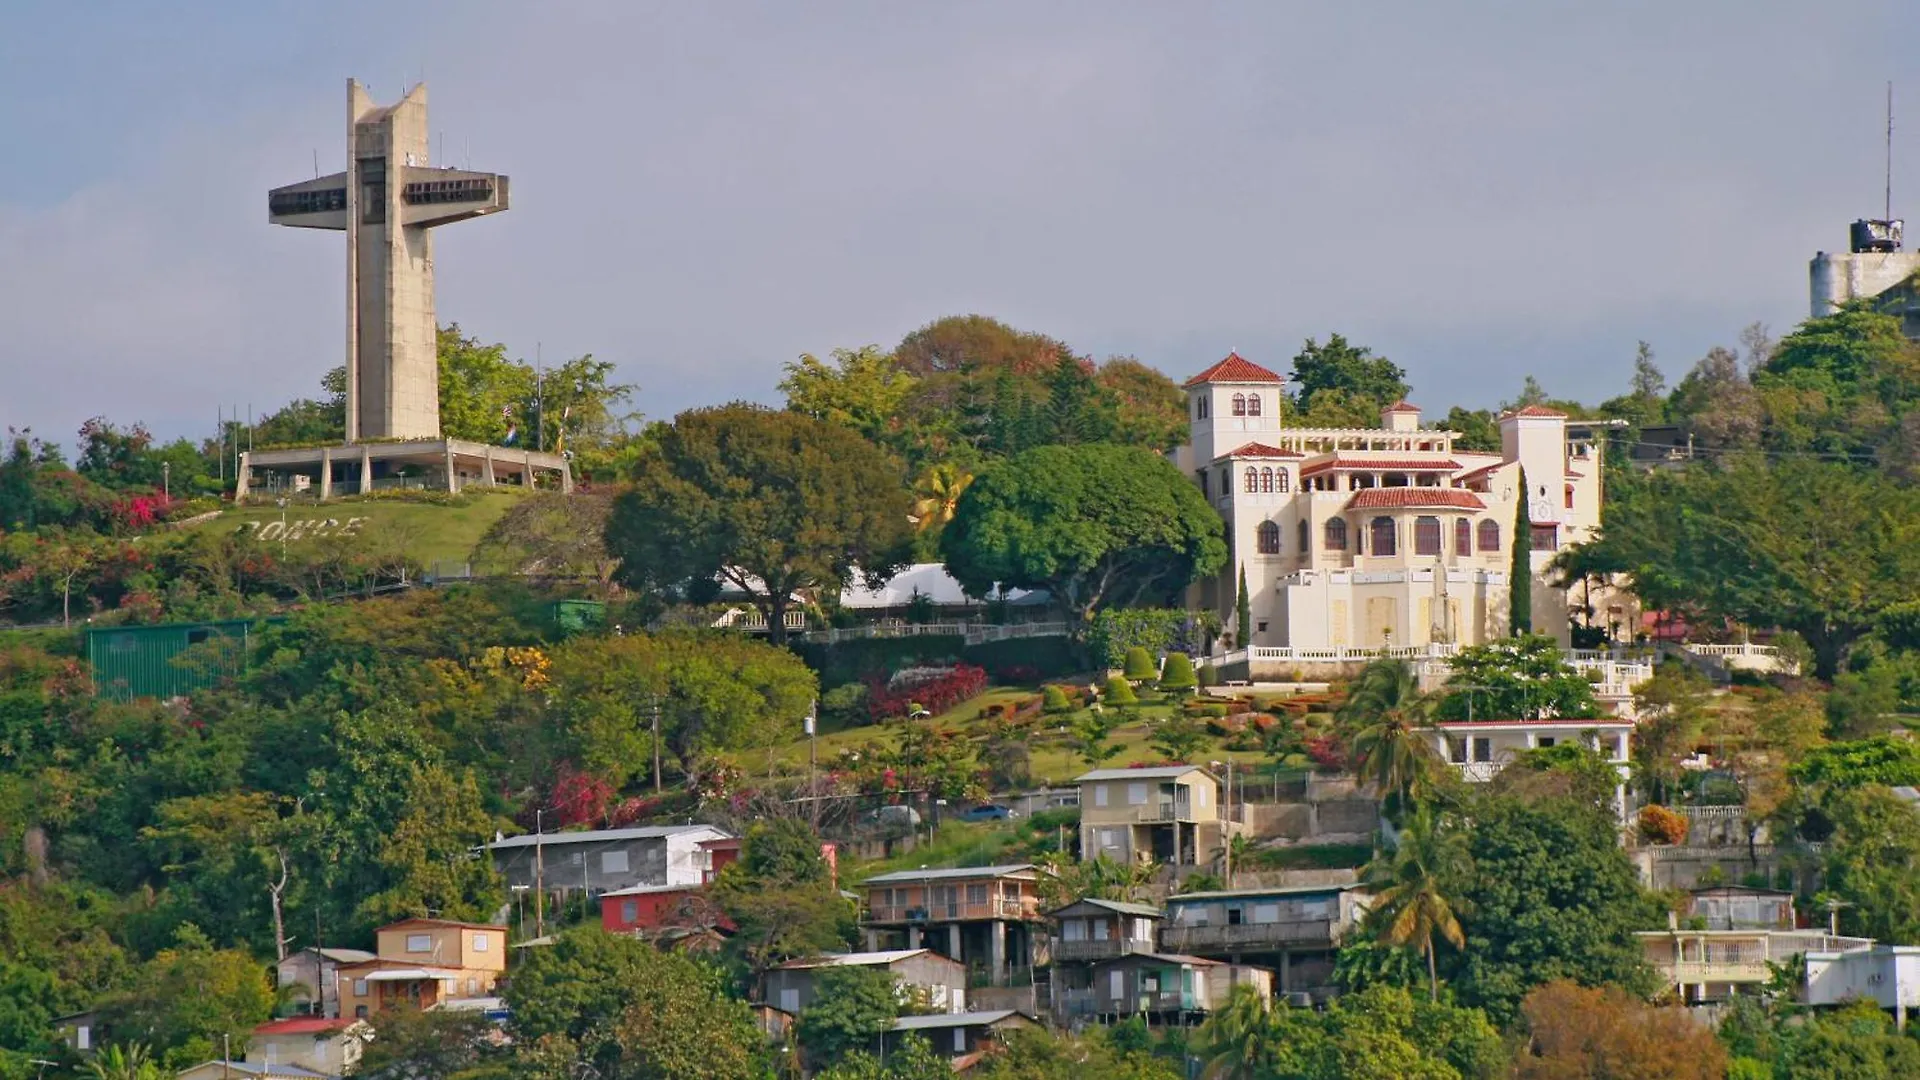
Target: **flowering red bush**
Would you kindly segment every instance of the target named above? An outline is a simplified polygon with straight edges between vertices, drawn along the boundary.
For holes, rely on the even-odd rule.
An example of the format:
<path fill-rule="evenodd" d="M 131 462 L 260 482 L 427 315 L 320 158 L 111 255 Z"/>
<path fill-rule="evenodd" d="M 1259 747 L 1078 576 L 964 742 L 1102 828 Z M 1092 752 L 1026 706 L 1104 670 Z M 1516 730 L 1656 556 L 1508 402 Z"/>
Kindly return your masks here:
<path fill-rule="evenodd" d="M 1329 736 L 1316 736 L 1305 740 L 1303 748 L 1309 759 L 1320 768 L 1334 770 L 1344 770 L 1347 766 L 1345 749 L 1336 738 Z"/>
<path fill-rule="evenodd" d="M 983 692 L 987 686 L 987 672 L 975 665 L 960 665 L 945 674 L 929 679 L 890 687 L 885 681 L 875 679 L 868 682 L 868 708 L 871 717 L 876 720 L 908 715 L 912 705 L 917 704 L 931 713 L 941 713 Z"/>
<path fill-rule="evenodd" d="M 562 826 L 601 822 L 613 793 L 611 785 L 606 781 L 590 773 L 577 771 L 569 764 L 563 763 L 560 767 L 549 795 L 549 802 Z"/>

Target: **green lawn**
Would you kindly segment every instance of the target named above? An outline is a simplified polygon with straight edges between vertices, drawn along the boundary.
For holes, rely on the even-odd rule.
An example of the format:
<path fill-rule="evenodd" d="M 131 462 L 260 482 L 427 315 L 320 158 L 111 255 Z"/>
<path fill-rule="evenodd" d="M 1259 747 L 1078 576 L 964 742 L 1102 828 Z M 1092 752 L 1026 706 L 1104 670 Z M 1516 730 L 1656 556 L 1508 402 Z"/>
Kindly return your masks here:
<path fill-rule="evenodd" d="M 270 503 L 223 510 L 218 518 L 188 527 L 192 530 L 232 532 L 247 528 L 254 535 L 284 521 L 291 527 L 328 519 L 339 523 L 328 530 L 342 528 L 354 518 L 365 519 L 356 528 L 361 536 L 400 537 L 409 553 L 423 563 L 467 561 L 482 535 L 522 495 L 512 491 L 472 492 L 461 505 L 439 505 L 384 499 L 341 498 L 322 504 L 310 501 L 292 503 L 284 510 Z M 290 550 L 315 541 L 303 533 L 287 542 Z M 281 541 L 270 537 L 259 541 L 263 546 L 276 547 Z"/>
<path fill-rule="evenodd" d="M 1074 716 L 1043 716 L 1035 723 L 1029 743 L 1029 769 L 1036 785 L 1061 785 L 1091 768 L 1069 745 L 1067 730 Z M 1140 721 L 1117 729 L 1111 737 L 1121 748 L 1119 753 L 1099 767 L 1122 767 L 1159 760 L 1162 756 L 1149 745 L 1153 726 L 1173 713 L 1171 704 L 1146 704 L 1139 707 Z M 906 721 L 896 721 L 822 733 L 817 742 L 818 760 L 828 762 L 844 750 L 893 745 Z M 989 704 L 1020 701 L 1034 696 L 1036 689 L 995 688 L 929 720 L 911 721 L 950 727 L 972 736 L 984 727 L 979 715 Z M 804 771 L 808 761 L 808 741 L 804 739 L 773 750 L 743 754 L 740 763 L 749 775 L 764 775 L 770 768 L 789 775 Z M 1203 760 L 1255 763 L 1267 760 L 1261 751 L 1226 751 L 1216 744 L 1203 752 Z"/>

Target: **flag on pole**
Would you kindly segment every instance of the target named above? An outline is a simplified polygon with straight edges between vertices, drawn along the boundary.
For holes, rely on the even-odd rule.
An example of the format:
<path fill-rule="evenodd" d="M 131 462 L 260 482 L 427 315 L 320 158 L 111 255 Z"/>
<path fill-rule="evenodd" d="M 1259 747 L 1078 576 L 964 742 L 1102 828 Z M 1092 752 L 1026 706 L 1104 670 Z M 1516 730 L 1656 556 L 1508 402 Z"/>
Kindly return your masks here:
<path fill-rule="evenodd" d="M 502 407 L 502 414 L 507 423 L 507 431 L 504 441 L 504 445 L 513 445 L 517 437 L 517 425 L 514 418 L 512 405 L 507 405 Z"/>

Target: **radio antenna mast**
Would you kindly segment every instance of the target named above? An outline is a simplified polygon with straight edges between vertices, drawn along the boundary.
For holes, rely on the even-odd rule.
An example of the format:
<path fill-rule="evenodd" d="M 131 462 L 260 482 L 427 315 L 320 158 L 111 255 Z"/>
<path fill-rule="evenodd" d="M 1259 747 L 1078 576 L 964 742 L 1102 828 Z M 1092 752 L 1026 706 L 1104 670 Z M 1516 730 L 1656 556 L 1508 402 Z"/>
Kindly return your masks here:
<path fill-rule="evenodd" d="M 1889 80 L 1887 84 L 1886 109 L 1886 144 L 1884 201 L 1883 216 L 1884 220 L 1891 220 L 1891 181 L 1893 142 L 1893 83 Z"/>

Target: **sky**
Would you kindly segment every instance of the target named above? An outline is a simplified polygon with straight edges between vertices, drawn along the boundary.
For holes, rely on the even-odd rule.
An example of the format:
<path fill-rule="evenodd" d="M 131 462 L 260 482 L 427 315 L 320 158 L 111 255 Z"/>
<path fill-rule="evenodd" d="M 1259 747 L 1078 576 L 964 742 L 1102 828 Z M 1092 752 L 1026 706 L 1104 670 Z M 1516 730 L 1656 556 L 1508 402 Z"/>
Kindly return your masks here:
<path fill-rule="evenodd" d="M 344 356 L 344 243 L 339 235 L 267 225 L 267 189 L 345 167 L 345 79 L 359 78 L 383 104 L 425 79 L 439 159 L 512 176 L 512 210 L 435 232 L 439 318 L 525 358 L 613 360 L 649 419 L 735 398 L 777 403 L 782 365 L 801 354 L 897 340 L 937 316 L 977 312 L 1060 338 L 1095 358 L 1130 353 L 1183 380 L 1232 349 L 1283 372 L 1303 340 L 1337 331 L 1397 361 L 1429 411 L 1510 400 L 1530 373 L 1553 395 L 1593 401 L 1624 391 L 1640 338 L 1672 379 L 1754 320 L 1782 333 L 1807 314 L 1806 260 L 1845 246 L 1847 222 L 1882 208 L 1885 83 L 1896 83 L 1895 211 L 1920 219 L 1920 5 L 1908 0 L 1671 0 L 1164 4 L 1123 2 L 510 3 L 0 1 L 0 424 L 67 441 L 88 416 L 143 422 L 162 437 L 209 434 L 221 405 L 262 412 L 304 395 Z"/>

